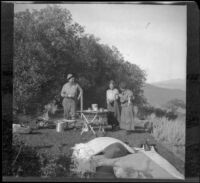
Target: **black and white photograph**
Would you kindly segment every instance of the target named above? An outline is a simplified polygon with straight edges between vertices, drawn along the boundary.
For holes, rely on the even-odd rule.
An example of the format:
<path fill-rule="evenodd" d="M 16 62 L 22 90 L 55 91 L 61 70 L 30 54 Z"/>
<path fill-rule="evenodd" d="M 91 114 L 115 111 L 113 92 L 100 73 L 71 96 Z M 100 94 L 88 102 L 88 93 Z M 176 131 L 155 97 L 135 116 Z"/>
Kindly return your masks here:
<path fill-rule="evenodd" d="M 15 2 L 14 7 L 13 34 L 13 107 L 12 142 L 13 157 L 12 164 L 12 177 L 30 177 L 51 178 L 61 177 L 75 179 L 80 178 L 84 180 L 93 179 L 99 180 L 103 178 L 111 180 L 124 179 L 162 179 L 185 180 L 186 109 L 187 21 L 187 6 L 185 5 L 117 3 L 60 3 L 35 4 L 31 3 Z"/>

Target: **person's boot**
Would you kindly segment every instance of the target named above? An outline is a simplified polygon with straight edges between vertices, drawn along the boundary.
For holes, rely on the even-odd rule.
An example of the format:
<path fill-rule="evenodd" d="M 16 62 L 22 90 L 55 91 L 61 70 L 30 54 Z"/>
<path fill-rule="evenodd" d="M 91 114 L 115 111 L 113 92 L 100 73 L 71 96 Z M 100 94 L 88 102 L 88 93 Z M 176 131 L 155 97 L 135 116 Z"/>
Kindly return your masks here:
<path fill-rule="evenodd" d="M 120 129 L 120 127 L 119 126 L 115 126 L 115 131 L 119 131 Z"/>

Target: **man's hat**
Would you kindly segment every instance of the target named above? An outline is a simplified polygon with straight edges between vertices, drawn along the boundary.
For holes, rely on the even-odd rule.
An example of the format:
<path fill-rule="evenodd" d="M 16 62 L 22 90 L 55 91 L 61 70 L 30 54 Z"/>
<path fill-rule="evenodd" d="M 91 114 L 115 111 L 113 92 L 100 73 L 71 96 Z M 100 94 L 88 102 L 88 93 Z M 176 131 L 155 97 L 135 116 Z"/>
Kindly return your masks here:
<path fill-rule="evenodd" d="M 74 78 L 74 75 L 72 74 L 68 74 L 67 76 L 67 80 L 71 80 L 69 79 Z"/>

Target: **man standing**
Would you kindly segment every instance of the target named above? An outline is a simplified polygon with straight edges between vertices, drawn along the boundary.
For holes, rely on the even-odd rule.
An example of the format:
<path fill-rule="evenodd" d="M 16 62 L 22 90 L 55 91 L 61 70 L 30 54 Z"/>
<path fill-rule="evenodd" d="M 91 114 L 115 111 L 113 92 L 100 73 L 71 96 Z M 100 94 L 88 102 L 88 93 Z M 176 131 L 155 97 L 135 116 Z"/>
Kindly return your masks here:
<path fill-rule="evenodd" d="M 67 78 L 68 82 L 64 85 L 61 92 L 61 96 L 64 97 L 62 104 L 63 104 L 64 112 L 64 118 L 67 119 L 75 119 L 76 108 L 77 100 L 78 100 L 82 97 L 83 91 L 79 84 L 75 82 L 75 78 L 73 74 L 68 74 Z M 78 92 L 79 90 L 79 94 L 78 96 Z"/>

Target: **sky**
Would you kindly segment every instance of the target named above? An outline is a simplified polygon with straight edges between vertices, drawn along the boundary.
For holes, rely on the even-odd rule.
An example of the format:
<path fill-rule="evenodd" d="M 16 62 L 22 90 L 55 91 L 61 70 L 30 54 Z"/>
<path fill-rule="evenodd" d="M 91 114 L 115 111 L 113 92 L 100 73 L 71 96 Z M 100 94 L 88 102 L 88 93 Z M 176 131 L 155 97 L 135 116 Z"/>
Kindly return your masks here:
<path fill-rule="evenodd" d="M 126 60 L 137 65 L 142 69 L 146 71 L 147 75 L 147 82 L 150 83 L 167 80 L 176 79 L 186 79 L 186 55 L 187 37 L 186 6 L 182 5 L 163 5 L 119 4 L 60 4 L 60 6 L 67 9 L 71 12 L 73 20 L 83 26 L 84 26 L 86 34 L 87 33 L 93 34 L 100 39 L 100 43 L 106 44 L 110 46 L 116 46 Z M 46 4 L 15 4 L 15 12 L 23 11 L 27 9 L 38 9 L 46 7 Z"/>

